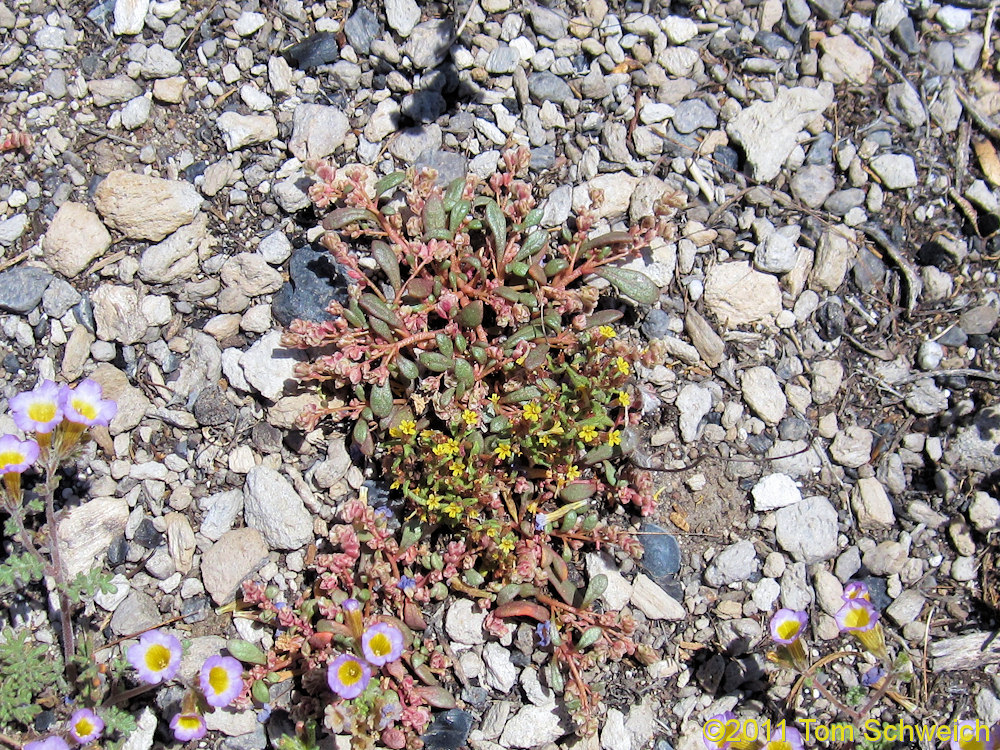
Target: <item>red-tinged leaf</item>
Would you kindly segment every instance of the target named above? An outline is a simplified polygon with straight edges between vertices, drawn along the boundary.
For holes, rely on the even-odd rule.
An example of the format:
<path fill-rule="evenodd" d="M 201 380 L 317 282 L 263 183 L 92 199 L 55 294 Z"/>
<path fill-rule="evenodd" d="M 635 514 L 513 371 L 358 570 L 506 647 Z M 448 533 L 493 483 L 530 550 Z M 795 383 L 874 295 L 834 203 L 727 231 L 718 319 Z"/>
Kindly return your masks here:
<path fill-rule="evenodd" d="M 317 632 L 308 638 L 309 645 L 316 649 L 322 649 L 330 645 L 333 640 L 333 633 L 325 632 Z"/>
<path fill-rule="evenodd" d="M 581 252 L 585 252 L 591 249 L 608 246 L 614 244 L 619 244 L 633 241 L 633 236 L 627 232 L 610 232 L 586 241 L 581 248 Z"/>
<path fill-rule="evenodd" d="M 403 619 L 407 626 L 413 630 L 421 631 L 426 630 L 427 624 L 422 614 L 415 604 L 410 600 L 406 600 L 404 604 L 403 613 Z"/>
<path fill-rule="evenodd" d="M 442 687 L 436 686 L 419 686 L 415 688 L 415 692 L 433 707 L 441 709 L 451 709 L 457 706 L 456 700 L 451 693 Z"/>
<path fill-rule="evenodd" d="M 507 604 L 502 605 L 493 610 L 496 617 L 503 619 L 514 617 L 528 617 L 536 620 L 540 622 L 546 622 L 551 618 L 548 609 L 534 602 L 518 601 L 514 601 Z"/>

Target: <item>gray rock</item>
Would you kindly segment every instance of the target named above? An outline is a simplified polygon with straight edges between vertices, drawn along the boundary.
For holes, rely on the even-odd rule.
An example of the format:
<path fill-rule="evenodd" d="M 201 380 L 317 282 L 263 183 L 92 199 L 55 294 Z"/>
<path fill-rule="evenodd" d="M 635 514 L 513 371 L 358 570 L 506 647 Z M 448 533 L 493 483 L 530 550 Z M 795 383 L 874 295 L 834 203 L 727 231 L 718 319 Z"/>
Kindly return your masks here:
<path fill-rule="evenodd" d="M 893 115 L 905 125 L 911 128 L 917 128 L 923 125 L 927 119 L 927 114 L 915 89 L 909 83 L 899 83 L 888 86 L 886 99 L 888 108 Z"/>
<path fill-rule="evenodd" d="M 116 35 L 135 35 L 141 33 L 151 0 L 115 0 L 113 13 L 114 17 L 112 33 Z"/>
<path fill-rule="evenodd" d="M 309 207 L 311 203 L 307 190 L 312 181 L 302 172 L 292 176 L 275 184 L 272 189 L 272 193 L 279 206 L 288 213 L 296 213 Z"/>
<path fill-rule="evenodd" d="M 775 513 L 777 542 L 780 546 L 791 554 L 796 560 L 810 564 L 830 559 L 836 555 L 837 548 L 838 528 L 837 511 L 825 497 L 813 496 L 793 505 L 780 509 Z"/>
<path fill-rule="evenodd" d="M 350 127 L 347 116 L 336 107 L 313 104 L 300 104 L 295 109 L 293 117 L 293 131 L 288 147 L 296 158 L 304 162 L 308 159 L 322 159 L 331 154 L 342 145 Z M 278 136 L 275 127 L 275 134 L 266 140 Z"/>
<path fill-rule="evenodd" d="M 217 123 L 228 151 L 232 152 L 248 146 L 268 142 L 278 137 L 277 123 L 273 115 L 241 115 L 237 112 L 227 111 L 218 117 Z M 318 105 L 299 105 L 303 106 L 320 106 Z"/>
<path fill-rule="evenodd" d="M 495 74 L 508 74 L 512 73 L 519 67 L 521 59 L 518 51 L 511 47 L 501 44 L 491 52 L 486 61 L 485 66 L 488 73 Z"/>
<path fill-rule="evenodd" d="M 970 32 L 953 40 L 955 64 L 962 70 L 967 71 L 973 71 L 978 65 L 983 45 L 983 38 L 982 33 Z"/>
<path fill-rule="evenodd" d="M 88 82 L 88 90 L 92 97 L 95 106 L 102 107 L 128 101 L 142 95 L 143 89 L 130 78 L 126 76 L 118 76 L 110 79 L 96 79 Z"/>
<path fill-rule="evenodd" d="M 5 247 L 10 247 L 19 239 L 30 224 L 29 218 L 26 214 L 18 213 L 7 219 L 0 221 L 0 246 Z"/>
<path fill-rule="evenodd" d="M 102 340 L 126 344 L 132 344 L 141 340 L 145 334 L 148 324 L 142 312 L 138 293 L 131 287 L 110 284 L 99 287 L 91 296 L 98 337 Z"/>
<path fill-rule="evenodd" d="M 998 320 L 998 308 L 992 305 L 985 304 L 974 307 L 963 312 L 959 319 L 959 325 L 967 335 L 987 335 L 991 333 Z"/>
<path fill-rule="evenodd" d="M 778 175 L 783 164 L 797 144 L 797 136 L 804 126 L 828 108 L 833 100 L 833 87 L 825 82 L 814 88 L 799 87 L 780 90 L 773 102 L 758 101 L 741 111 L 729 124 L 727 131 L 732 139 L 743 148 L 752 169 L 753 179 L 760 181 L 769 181 Z"/>
<path fill-rule="evenodd" d="M 248 471 L 244 492 L 244 515 L 247 525 L 259 531 L 269 546 L 274 549 L 297 550 L 314 539 L 312 517 L 305 507 L 302 500 L 288 481 L 275 470 L 262 466 L 257 466 Z"/>
<path fill-rule="evenodd" d="M 536 32 L 556 41 L 560 40 L 567 36 L 568 30 L 568 23 L 565 15 L 556 12 L 540 5 L 534 5 L 530 7 L 531 23 Z"/>
<path fill-rule="evenodd" d="M 449 607 L 445 620 L 445 628 L 449 637 L 459 643 L 469 645 L 477 645 L 486 642 L 483 630 L 486 614 L 475 609 L 474 603 L 467 599 L 459 599 Z"/>
<path fill-rule="evenodd" d="M 50 272 L 42 268 L 19 266 L 0 273 L 0 310 L 21 314 L 25 314 L 36 308 L 41 301 L 44 293 L 54 277 Z"/>
<path fill-rule="evenodd" d="M 97 209 L 107 224 L 133 239 L 161 240 L 195 218 L 204 200 L 189 183 L 162 179 L 115 169 L 98 186 L 94 198 Z"/>
<path fill-rule="evenodd" d="M 293 247 L 284 232 L 280 231 L 274 231 L 262 239 L 258 246 L 257 251 L 269 265 L 279 265 L 285 262 L 291 255 Z"/>
<path fill-rule="evenodd" d="M 898 542 L 890 540 L 886 540 L 865 552 L 862 558 L 863 565 L 875 576 L 886 576 L 898 574 L 903 570 L 908 559 L 906 548 Z"/>
<path fill-rule="evenodd" d="M 178 75 L 182 69 L 182 65 L 173 53 L 157 42 L 148 48 L 142 63 L 141 74 L 148 79 L 158 79 L 167 78 Z"/>
<path fill-rule="evenodd" d="M 112 631 L 118 635 L 129 635 L 147 630 L 160 624 L 163 618 L 154 599 L 146 593 L 133 589 L 116 609 L 111 619 L 110 624 Z"/>
<path fill-rule="evenodd" d="M 191 277 L 198 271 L 199 265 L 198 250 L 207 234 L 208 220 L 206 213 L 199 213 L 191 223 L 178 229 L 160 243 L 152 245 L 143 251 L 139 264 L 138 275 L 144 282 L 164 284 Z"/>
<path fill-rule="evenodd" d="M 410 36 L 402 51 L 409 57 L 416 69 L 424 69 L 436 67 L 445 59 L 454 37 L 454 25 L 450 19 L 427 21 L 416 26 Z"/>
<path fill-rule="evenodd" d="M 43 295 L 42 302 L 43 312 L 51 317 L 60 318 L 83 298 L 74 287 L 64 280 L 59 278 L 53 278 Z"/>
<path fill-rule="evenodd" d="M 791 477 L 780 473 L 774 473 L 760 479 L 751 491 L 754 502 L 754 511 L 763 512 L 777 509 L 798 503 L 802 498 L 800 490 Z"/>
<path fill-rule="evenodd" d="M 421 14 L 420 8 L 414 0 L 385 0 L 384 8 L 388 25 L 404 38 L 408 37 L 420 20 Z"/>
<path fill-rule="evenodd" d="M 812 375 L 812 398 L 815 403 L 821 405 L 826 404 L 834 400 L 842 383 L 844 372 L 842 363 L 838 360 L 821 360 L 813 364 Z"/>
<path fill-rule="evenodd" d="M 564 104 L 574 97 L 573 91 L 566 82 L 551 72 L 542 71 L 531 74 L 528 78 L 528 86 L 530 95 L 533 101 L 540 104 L 549 101 L 559 104 Z"/>
<path fill-rule="evenodd" d="M 348 41 L 358 54 L 367 55 L 371 52 L 371 43 L 382 34 L 382 28 L 375 14 L 370 10 L 362 6 L 353 13 L 347 21 L 344 27 L 344 31 Z"/>
<path fill-rule="evenodd" d="M 671 121 L 677 131 L 684 134 L 691 133 L 701 128 L 715 128 L 718 123 L 718 118 L 714 111 L 701 99 L 689 99 L 678 104 L 675 109 Z"/>
<path fill-rule="evenodd" d="M 811 208 L 820 208 L 834 190 L 836 185 L 832 167 L 825 165 L 807 165 L 796 172 L 791 181 L 790 187 L 794 196 Z"/>
<path fill-rule="evenodd" d="M 795 267 L 798 256 L 798 248 L 793 240 L 781 231 L 774 231 L 768 235 L 764 241 L 758 244 L 754 254 L 754 265 L 757 270 L 773 274 L 786 274 Z"/>
<path fill-rule="evenodd" d="M 59 523 L 58 540 L 61 559 L 67 578 L 71 580 L 81 573 L 86 573 L 99 563 L 113 542 L 123 534 L 129 514 L 128 502 L 121 498 L 105 498 L 93 499 L 67 512 Z"/>
<path fill-rule="evenodd" d="M 702 418 L 712 409 L 712 398 L 711 391 L 696 384 L 688 384 L 681 389 L 676 400 L 676 406 L 680 412 L 679 423 L 682 439 L 686 442 L 692 442 L 697 439 L 700 431 L 700 425 Z"/>
<path fill-rule="evenodd" d="M 877 478 L 872 477 L 859 479 L 852 493 L 852 506 L 858 521 L 859 526 L 863 529 L 873 527 L 892 527 L 896 521 L 892 504 L 884 488 Z"/>
<path fill-rule="evenodd" d="M 685 314 L 685 330 L 703 360 L 712 368 L 718 367 L 723 361 L 725 354 L 725 343 L 712 327 L 710 323 L 691 306 Z"/>
<path fill-rule="evenodd" d="M 886 614 L 901 627 L 909 623 L 917 621 L 921 614 L 926 598 L 917 591 L 908 590 L 899 595 L 895 601 L 886 608 Z"/>
<path fill-rule="evenodd" d="M 724 549 L 714 557 L 705 572 L 705 580 L 710 586 L 719 587 L 726 586 L 731 583 L 746 580 L 755 574 L 760 568 L 760 562 L 752 542 L 748 540 L 742 540 Z"/>
<path fill-rule="evenodd" d="M 203 554 L 201 562 L 201 576 L 206 589 L 218 606 L 233 600 L 241 583 L 268 561 L 268 548 L 259 532 L 252 528 L 242 528 L 227 532 Z"/>
<path fill-rule="evenodd" d="M 443 141 L 441 128 L 436 123 L 401 130 L 389 146 L 390 153 L 402 162 L 409 164 L 413 164 L 422 153 L 440 149 Z"/>
<path fill-rule="evenodd" d="M 884 186 L 888 189 L 899 189 L 915 187 L 918 183 L 914 160 L 911 156 L 903 154 L 883 154 L 871 160 L 870 165 L 875 174 L 881 179 Z"/>
<path fill-rule="evenodd" d="M 751 410 L 767 423 L 774 425 L 781 421 L 787 407 L 787 399 L 773 370 L 765 365 L 744 370 L 741 381 L 742 395 Z"/>
<path fill-rule="evenodd" d="M 851 468 L 858 468 L 868 463 L 870 459 L 873 442 L 873 432 L 855 425 L 851 425 L 837 434 L 830 447 L 831 458 L 838 464 Z"/>

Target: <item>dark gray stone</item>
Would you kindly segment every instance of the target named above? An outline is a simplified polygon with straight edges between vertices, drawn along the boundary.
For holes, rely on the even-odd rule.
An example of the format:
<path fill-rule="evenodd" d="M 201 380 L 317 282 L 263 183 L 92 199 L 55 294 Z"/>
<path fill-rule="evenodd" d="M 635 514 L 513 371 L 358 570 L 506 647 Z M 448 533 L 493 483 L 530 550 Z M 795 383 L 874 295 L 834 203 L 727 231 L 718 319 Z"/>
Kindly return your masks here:
<path fill-rule="evenodd" d="M 717 116 L 702 99 L 690 99 L 682 102 L 676 106 L 671 122 L 678 132 L 686 134 L 691 133 L 700 128 L 715 128 L 719 122 Z"/>
<path fill-rule="evenodd" d="M 200 426 L 216 426 L 234 421 L 237 414 L 237 409 L 225 396 L 218 386 L 213 385 L 202 390 L 194 404 L 193 413 Z"/>
<path fill-rule="evenodd" d="M 43 269 L 34 267 L 17 267 L 0 273 L 0 310 L 21 314 L 25 314 L 36 308 L 53 278 L 53 274 Z"/>
<path fill-rule="evenodd" d="M 755 43 L 759 45 L 772 56 L 777 54 L 781 50 L 786 50 L 790 52 L 794 49 L 794 45 L 779 34 L 774 32 L 761 30 L 757 32 L 754 38 Z"/>
<path fill-rule="evenodd" d="M 825 341 L 831 341 L 841 336 L 845 328 L 846 322 L 843 306 L 837 301 L 830 300 L 820 307 L 816 313 L 817 331 L 820 338 Z"/>
<path fill-rule="evenodd" d="M 967 343 L 968 337 L 965 331 L 958 325 L 954 325 L 937 338 L 938 343 L 944 346 L 955 347 L 962 346 Z"/>
<path fill-rule="evenodd" d="M 426 90 L 411 93 L 405 96 L 401 105 L 402 114 L 419 124 L 434 122 L 445 110 L 447 105 L 444 98 L 439 92 Z"/>
<path fill-rule="evenodd" d="M 651 309 L 647 315 L 641 327 L 642 332 L 648 339 L 665 338 L 670 332 L 669 325 L 670 315 L 662 310 L 658 309 Z"/>
<path fill-rule="evenodd" d="M 852 208 L 862 205 L 865 199 L 865 191 L 859 188 L 850 188 L 837 191 L 830 195 L 822 206 L 828 211 L 839 216 L 843 216 Z"/>
<path fill-rule="evenodd" d="M 465 745 L 474 720 L 471 714 L 463 710 L 455 708 L 436 715 L 434 719 L 422 737 L 424 744 L 425 750 L 457 750 Z"/>
<path fill-rule="evenodd" d="M 543 71 L 531 74 L 528 79 L 528 87 L 531 98 L 537 102 L 551 101 L 558 104 L 562 104 L 574 97 L 573 91 L 566 82 L 551 72 Z"/>
<path fill-rule="evenodd" d="M 336 40 L 336 35 L 330 32 L 320 32 L 310 36 L 285 50 L 284 55 L 289 63 L 303 70 L 308 70 L 329 63 L 334 62 L 339 59 L 339 47 Z"/>
<path fill-rule="evenodd" d="M 662 586 L 660 579 L 676 575 L 679 571 L 681 562 L 679 545 L 675 537 L 658 525 L 647 522 L 643 522 L 640 528 L 640 540 L 644 550 L 643 555 L 639 562 L 653 580 Z"/>
<path fill-rule="evenodd" d="M 439 150 L 421 152 L 414 165 L 417 170 L 429 168 L 438 171 L 437 185 L 448 186 L 453 180 L 467 176 L 468 169 L 468 160 L 461 154 L 454 152 Z"/>
<path fill-rule="evenodd" d="M 865 292 L 871 292 L 877 285 L 883 281 L 885 274 L 885 264 L 865 247 L 860 247 L 857 257 L 857 261 L 852 269 L 853 276 L 858 287 Z"/>
<path fill-rule="evenodd" d="M 897 25 L 892 33 L 892 37 L 903 49 L 906 53 L 911 55 L 916 54 L 920 51 L 920 46 L 915 27 L 911 17 L 907 14 Z"/>
<path fill-rule="evenodd" d="M 843 0 L 811 0 L 811 4 L 819 15 L 826 20 L 838 20 L 843 13 L 845 4 Z"/>
<path fill-rule="evenodd" d="M 272 304 L 272 314 L 277 322 L 284 326 L 290 325 L 293 320 L 300 319 L 315 322 L 327 321 L 332 319 L 326 308 L 333 299 L 347 304 L 347 280 L 326 248 L 306 246 L 293 251 L 289 261 L 289 281 L 275 294 Z"/>
<path fill-rule="evenodd" d="M 833 134 L 825 131 L 817 136 L 808 150 L 806 158 L 806 163 L 810 165 L 826 165 L 831 163 L 833 155 L 832 149 L 834 141 Z"/>
<path fill-rule="evenodd" d="M 805 438 L 809 435 L 810 427 L 808 421 L 797 417 L 786 417 L 779 423 L 778 428 L 779 437 L 783 440 L 800 440 Z"/>
<path fill-rule="evenodd" d="M 371 43 L 380 36 L 383 30 L 376 16 L 367 8 L 361 7 L 346 21 L 344 28 L 345 35 L 352 48 L 359 54 L 366 55 L 370 53 Z"/>
<path fill-rule="evenodd" d="M 556 155 L 554 145 L 547 145 L 531 149 L 531 154 L 529 167 L 534 170 L 542 170 L 549 169 L 554 166 Z"/>
<path fill-rule="evenodd" d="M 133 538 L 134 542 L 147 549 L 154 549 L 160 545 L 163 540 L 163 534 L 156 529 L 151 519 L 145 517 L 137 528 Z"/>

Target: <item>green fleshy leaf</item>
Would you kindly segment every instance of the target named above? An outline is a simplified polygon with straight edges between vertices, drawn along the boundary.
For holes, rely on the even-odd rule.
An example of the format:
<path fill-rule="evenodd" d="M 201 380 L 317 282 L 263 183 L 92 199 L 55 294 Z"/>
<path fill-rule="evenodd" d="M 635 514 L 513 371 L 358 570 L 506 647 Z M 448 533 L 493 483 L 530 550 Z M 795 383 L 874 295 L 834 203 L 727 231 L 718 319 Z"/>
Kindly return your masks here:
<path fill-rule="evenodd" d="M 232 656 L 241 662 L 263 666 L 267 664 L 267 656 L 259 647 L 244 640 L 240 639 L 229 639 L 226 644 L 226 648 Z"/>
<path fill-rule="evenodd" d="M 651 305 L 656 303 L 660 296 L 660 289 L 643 273 L 629 269 L 625 269 L 612 266 L 606 266 L 597 270 L 596 274 L 610 282 L 619 292 L 639 303 Z"/>

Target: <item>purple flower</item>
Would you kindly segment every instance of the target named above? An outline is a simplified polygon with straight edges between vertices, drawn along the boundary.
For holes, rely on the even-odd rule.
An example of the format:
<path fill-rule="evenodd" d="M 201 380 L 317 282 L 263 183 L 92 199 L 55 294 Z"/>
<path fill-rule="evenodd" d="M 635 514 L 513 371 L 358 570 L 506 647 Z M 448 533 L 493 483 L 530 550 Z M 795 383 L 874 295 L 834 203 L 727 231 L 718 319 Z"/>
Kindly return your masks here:
<path fill-rule="evenodd" d="M 548 647 L 551 643 L 551 622 L 543 622 L 536 625 L 535 629 L 539 642 L 539 647 Z"/>
<path fill-rule="evenodd" d="M 548 519 L 546 514 L 540 513 L 535 514 L 534 522 L 535 530 L 539 532 L 543 531 L 548 523 Z"/>
<path fill-rule="evenodd" d="M 847 600 L 843 607 L 835 615 L 835 619 L 841 632 L 866 632 L 875 627 L 879 620 L 880 614 L 867 599 L 856 598 Z"/>
<path fill-rule="evenodd" d="M 390 726 L 402 716 L 402 710 L 399 702 L 391 702 L 382 706 L 380 713 L 379 729 L 381 730 Z"/>
<path fill-rule="evenodd" d="M 62 737 L 56 736 L 50 736 L 50 737 L 28 743 L 23 746 L 23 750 L 69 750 L 69 745 Z"/>
<path fill-rule="evenodd" d="M 362 650 L 367 661 L 374 666 L 382 666 L 387 663 L 396 661 L 402 654 L 404 644 L 402 632 L 396 627 L 385 623 L 378 623 L 366 629 L 361 640 Z"/>
<path fill-rule="evenodd" d="M 133 645 L 128 649 L 127 656 L 128 661 L 137 671 L 139 677 L 143 682 L 154 685 L 172 679 L 179 669 L 182 655 L 181 642 L 175 636 L 162 632 L 157 628 L 141 635 L 138 643 Z"/>
<path fill-rule="evenodd" d="M 0 439 L 0 474 L 21 474 L 39 457 L 39 445 L 33 440 L 21 440 L 13 435 L 3 435 Z"/>
<path fill-rule="evenodd" d="M 864 687 L 871 687 L 880 682 L 880 680 L 886 676 L 886 671 L 877 665 L 867 671 L 862 677 L 861 682 Z"/>
<path fill-rule="evenodd" d="M 371 669 L 369 665 L 348 654 L 341 654 L 328 665 L 328 683 L 332 691 L 344 699 L 353 699 L 362 693 L 367 686 L 371 676 Z"/>
<path fill-rule="evenodd" d="M 117 413 L 117 404 L 112 400 L 103 400 L 101 387 L 96 381 L 85 379 L 72 389 L 66 388 L 62 390 L 62 408 L 67 421 L 88 426 L 107 426 Z"/>
<path fill-rule="evenodd" d="M 45 380 L 32 391 L 17 394 L 10 401 L 11 414 L 17 427 L 26 433 L 33 432 L 45 434 L 51 433 L 62 420 L 63 416 L 62 401 L 62 389 L 54 382 L 50 380 Z"/>
<path fill-rule="evenodd" d="M 765 746 L 765 750 L 803 750 L 803 740 L 800 731 L 791 726 L 785 726 L 779 731 L 773 732 L 770 741 Z"/>
<path fill-rule="evenodd" d="M 397 583 L 397 587 L 401 590 L 405 591 L 416 587 L 416 580 L 405 575 L 401 575 Z"/>
<path fill-rule="evenodd" d="M 997 731 L 988 724 L 977 721 L 964 720 L 957 723 L 957 736 L 953 736 L 950 742 L 950 750 L 994 750 L 997 739 Z"/>
<path fill-rule="evenodd" d="M 257 713 L 256 717 L 258 722 L 265 725 L 270 718 L 272 713 L 272 707 L 270 703 L 264 703 L 261 708 Z"/>
<path fill-rule="evenodd" d="M 855 581 L 847 584 L 844 588 L 842 597 L 844 601 L 850 601 L 856 599 L 863 599 L 871 602 L 869 590 L 865 582 Z"/>
<path fill-rule="evenodd" d="M 202 716 L 197 713 L 181 713 L 174 716 L 170 723 L 170 727 L 173 732 L 175 739 L 180 742 L 186 742 L 203 738 L 207 732 L 206 724 Z"/>
<path fill-rule="evenodd" d="M 797 611 L 789 609 L 779 609 L 770 620 L 770 632 L 773 640 L 777 643 L 783 645 L 790 645 L 800 637 L 808 622 L 808 615 L 803 611 Z"/>
<path fill-rule="evenodd" d="M 241 693 L 243 686 L 242 676 L 243 672 L 242 664 L 236 659 L 230 656 L 213 655 L 207 658 L 201 668 L 199 678 L 201 689 L 207 702 L 214 707 L 226 707 Z"/>
<path fill-rule="evenodd" d="M 86 744 L 95 740 L 101 735 L 105 727 L 105 723 L 90 709 L 80 709 L 73 714 L 69 723 L 69 731 L 72 738 L 79 744 Z"/>
<path fill-rule="evenodd" d="M 739 736 L 740 730 L 740 723 L 733 712 L 729 711 L 711 716 L 703 727 L 703 741 L 707 750 L 725 750 L 730 747 L 731 742 Z"/>

